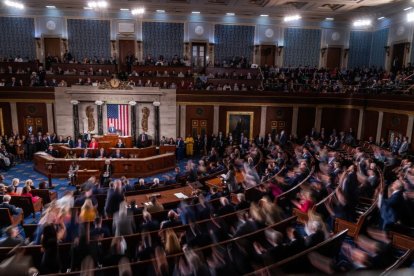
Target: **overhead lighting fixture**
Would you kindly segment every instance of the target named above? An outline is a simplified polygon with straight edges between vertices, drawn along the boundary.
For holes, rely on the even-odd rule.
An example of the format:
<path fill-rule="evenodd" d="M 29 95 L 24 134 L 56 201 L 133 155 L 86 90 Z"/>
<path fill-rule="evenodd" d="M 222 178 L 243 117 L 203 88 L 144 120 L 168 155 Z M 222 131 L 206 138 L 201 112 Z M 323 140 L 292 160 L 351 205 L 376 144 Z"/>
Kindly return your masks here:
<path fill-rule="evenodd" d="M 380 17 L 378 17 L 377 20 L 382 20 L 386 17 L 382 16 Z"/>
<path fill-rule="evenodd" d="M 104 1 L 92 1 L 88 2 L 88 7 L 92 8 L 93 9 L 97 8 L 98 9 L 103 8 L 107 8 L 108 6 L 108 2 Z"/>
<path fill-rule="evenodd" d="M 136 9 L 132 9 L 131 12 L 132 15 L 141 15 L 145 13 L 145 9 L 143 8 L 134 8 Z"/>
<path fill-rule="evenodd" d="M 226 13 L 227 16 L 235 16 L 235 13 L 231 12 Z"/>
<path fill-rule="evenodd" d="M 129 9 L 127 8 L 120 8 L 120 11 L 129 11 Z"/>
<path fill-rule="evenodd" d="M 92 8 L 90 7 L 85 7 L 82 9 L 87 10 L 92 10 Z"/>
<path fill-rule="evenodd" d="M 370 26 L 372 22 L 370 21 L 372 20 L 366 19 L 364 20 L 357 20 L 353 22 L 353 26 L 356 27 Z"/>
<path fill-rule="evenodd" d="M 268 17 L 270 15 L 266 14 L 262 14 L 259 16 L 264 17 Z"/>
<path fill-rule="evenodd" d="M 325 18 L 325 20 L 330 21 L 334 21 L 334 18 L 330 17 L 326 17 L 328 18 Z"/>
<path fill-rule="evenodd" d="M 407 13 L 407 21 L 410 22 L 414 21 L 414 12 L 409 12 L 411 13 Z"/>
<path fill-rule="evenodd" d="M 22 3 L 8 0 L 5 0 L 4 3 L 6 6 L 19 9 L 24 9 L 25 6 Z"/>
<path fill-rule="evenodd" d="M 47 4 L 46 8 L 51 9 L 56 9 L 56 6 L 48 5 Z"/>
<path fill-rule="evenodd" d="M 165 13 L 165 10 L 156 10 L 157 13 Z"/>
<path fill-rule="evenodd" d="M 284 18 L 284 22 L 288 22 L 297 20 L 301 19 L 301 16 L 299 15 L 293 15 L 291 16 L 285 16 Z"/>
<path fill-rule="evenodd" d="M 404 11 L 407 11 L 413 8 L 413 7 L 410 6 L 410 7 L 405 8 Z"/>
<path fill-rule="evenodd" d="M 200 11 L 192 11 L 192 14 L 200 14 Z"/>

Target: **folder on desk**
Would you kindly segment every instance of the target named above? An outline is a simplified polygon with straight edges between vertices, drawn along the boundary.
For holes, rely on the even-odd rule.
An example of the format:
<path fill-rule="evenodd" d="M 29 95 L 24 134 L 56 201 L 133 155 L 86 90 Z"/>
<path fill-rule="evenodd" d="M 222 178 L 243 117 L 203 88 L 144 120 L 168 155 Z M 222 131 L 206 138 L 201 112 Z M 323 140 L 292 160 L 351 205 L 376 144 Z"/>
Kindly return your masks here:
<path fill-rule="evenodd" d="M 181 199 L 186 199 L 189 197 L 184 194 L 180 192 L 181 193 L 177 193 L 173 194 L 178 198 Z"/>

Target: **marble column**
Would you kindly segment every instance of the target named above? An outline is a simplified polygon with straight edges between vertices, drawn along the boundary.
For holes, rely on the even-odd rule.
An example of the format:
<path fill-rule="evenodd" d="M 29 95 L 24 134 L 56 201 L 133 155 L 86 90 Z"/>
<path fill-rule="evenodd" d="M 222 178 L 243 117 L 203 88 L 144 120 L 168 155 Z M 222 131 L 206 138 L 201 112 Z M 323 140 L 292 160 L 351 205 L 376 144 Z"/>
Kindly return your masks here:
<path fill-rule="evenodd" d="M 131 108 L 131 136 L 134 142 L 132 143 L 135 143 L 137 136 L 137 128 L 136 111 L 136 107 L 137 103 L 134 101 L 130 101 L 129 104 Z"/>
<path fill-rule="evenodd" d="M 292 123 L 291 134 L 295 136 L 297 135 L 297 129 L 298 119 L 298 115 L 299 107 L 295 106 L 296 107 L 293 107 L 292 119 Z"/>
<path fill-rule="evenodd" d="M 79 116 L 78 107 L 79 101 L 75 100 L 73 100 L 71 101 L 73 112 L 73 118 L 74 136 L 74 137 L 75 142 L 79 135 Z"/>
<path fill-rule="evenodd" d="M 13 133 L 19 133 L 18 122 L 17 107 L 16 102 L 10 102 L 11 114 L 12 127 Z"/>
<path fill-rule="evenodd" d="M 53 133 L 51 132 L 55 132 L 54 127 L 54 120 L 53 111 L 53 107 L 52 103 L 46 103 L 47 121 L 48 128 L 48 132 Z"/>
<path fill-rule="evenodd" d="M 180 136 L 185 138 L 186 136 L 186 106 L 184 105 L 180 105 Z"/>
<path fill-rule="evenodd" d="M 219 132 L 219 105 L 214 105 L 213 122 L 213 132 L 214 134 L 218 134 Z M 224 129 L 224 131 L 222 130 L 224 133 L 225 131 Z M 227 135 L 226 133 L 225 135 Z"/>
<path fill-rule="evenodd" d="M 376 136 L 376 142 L 379 143 L 380 141 L 382 129 L 383 119 L 383 111 L 380 111 L 378 117 L 377 131 Z"/>
<path fill-rule="evenodd" d="M 153 102 L 155 112 L 155 116 L 154 125 L 155 123 L 154 130 L 155 130 L 154 133 L 155 133 L 154 137 L 154 141 L 156 146 L 159 146 L 160 130 L 160 102 L 158 101 L 154 101 L 156 102 Z"/>
<path fill-rule="evenodd" d="M 362 108 L 360 109 L 359 110 L 359 117 L 358 124 L 357 135 L 357 139 L 360 140 L 362 135 L 363 119 L 364 114 L 364 110 Z"/>
<path fill-rule="evenodd" d="M 265 137 L 266 133 L 266 122 L 267 112 L 267 108 L 266 106 L 262 106 L 261 109 L 261 119 L 260 128 L 260 132 L 259 136 L 264 137 Z"/>
<path fill-rule="evenodd" d="M 412 136 L 414 120 L 414 115 L 409 115 L 408 118 L 407 128 L 406 135 L 408 137 L 408 141 L 412 141 Z"/>
<path fill-rule="evenodd" d="M 98 124 L 98 135 L 103 135 L 103 106 L 104 102 L 99 100 L 98 100 L 94 102 L 97 106 L 97 110 Z"/>

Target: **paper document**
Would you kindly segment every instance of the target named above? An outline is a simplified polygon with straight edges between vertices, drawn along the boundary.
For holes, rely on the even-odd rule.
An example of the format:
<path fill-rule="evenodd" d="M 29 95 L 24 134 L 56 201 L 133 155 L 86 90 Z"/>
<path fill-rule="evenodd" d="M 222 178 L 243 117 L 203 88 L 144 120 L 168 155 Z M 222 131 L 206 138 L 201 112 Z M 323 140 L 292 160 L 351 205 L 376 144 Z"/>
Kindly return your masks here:
<path fill-rule="evenodd" d="M 180 192 L 181 193 L 177 193 L 173 194 L 178 198 L 181 199 L 186 199 L 189 197 L 184 194 Z"/>

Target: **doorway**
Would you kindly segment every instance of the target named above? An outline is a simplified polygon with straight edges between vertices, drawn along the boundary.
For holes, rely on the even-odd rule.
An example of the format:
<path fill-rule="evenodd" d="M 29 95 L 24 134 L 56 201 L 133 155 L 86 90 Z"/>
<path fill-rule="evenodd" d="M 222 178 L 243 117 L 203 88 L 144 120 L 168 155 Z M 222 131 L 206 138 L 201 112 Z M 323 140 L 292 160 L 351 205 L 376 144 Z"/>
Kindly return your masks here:
<path fill-rule="evenodd" d="M 44 53 L 46 68 L 48 70 L 51 64 L 51 60 L 50 60 L 46 57 L 50 56 L 53 57 L 57 57 L 60 62 L 62 58 L 61 53 L 61 39 L 59 38 L 45 38 L 43 39 L 44 45 Z"/>
<path fill-rule="evenodd" d="M 193 67 L 201 68 L 205 67 L 206 61 L 206 54 L 207 52 L 206 43 L 192 43 L 192 59 Z"/>
<path fill-rule="evenodd" d="M 20 132 L 23 133 L 27 134 L 25 135 L 35 134 L 39 132 L 44 132 L 43 123 L 43 119 L 39 117 L 26 117 L 24 121 L 24 132 Z"/>
<path fill-rule="evenodd" d="M 275 64 L 275 60 L 276 46 L 274 45 L 261 45 L 260 56 L 261 54 L 260 61 L 260 66 L 264 66 L 265 65 L 270 66 L 274 66 Z"/>
<path fill-rule="evenodd" d="M 404 63 L 406 43 L 397 43 L 399 44 L 394 44 L 393 47 L 391 63 L 391 69 L 394 73 L 395 72 L 401 69 Z"/>
<path fill-rule="evenodd" d="M 131 71 L 127 69 L 133 69 L 131 68 L 127 68 L 127 56 L 133 55 L 133 59 L 135 59 L 135 41 L 133 40 L 119 40 L 119 62 L 120 70 L 123 71 Z"/>
<path fill-rule="evenodd" d="M 329 47 L 327 50 L 327 57 L 326 66 L 327 68 L 333 70 L 331 69 L 338 68 L 338 70 L 341 66 L 341 55 L 342 49 L 339 47 Z"/>

